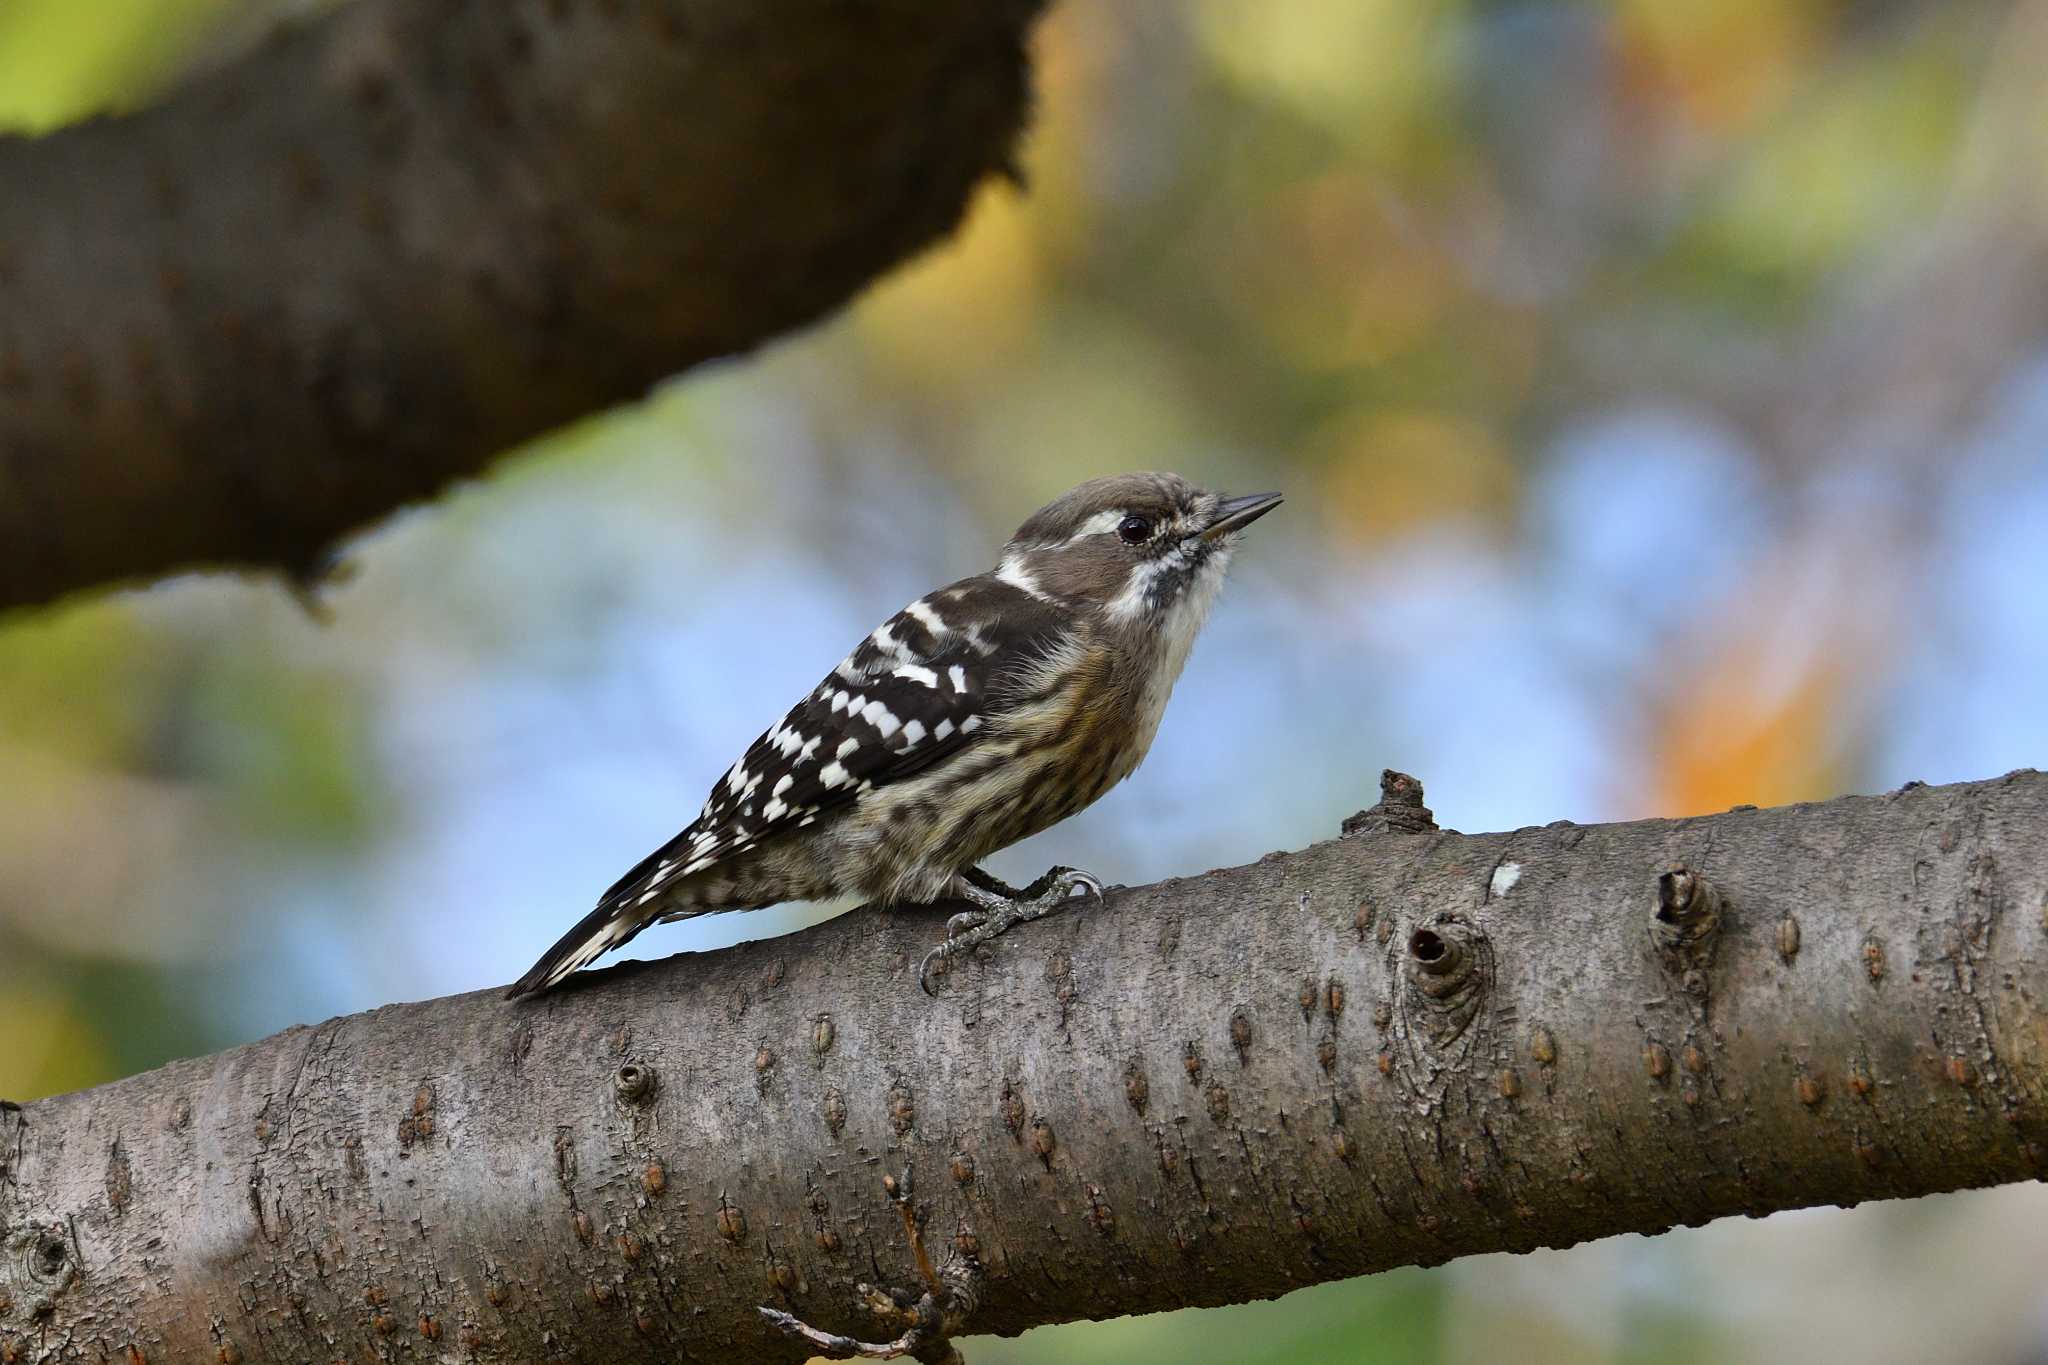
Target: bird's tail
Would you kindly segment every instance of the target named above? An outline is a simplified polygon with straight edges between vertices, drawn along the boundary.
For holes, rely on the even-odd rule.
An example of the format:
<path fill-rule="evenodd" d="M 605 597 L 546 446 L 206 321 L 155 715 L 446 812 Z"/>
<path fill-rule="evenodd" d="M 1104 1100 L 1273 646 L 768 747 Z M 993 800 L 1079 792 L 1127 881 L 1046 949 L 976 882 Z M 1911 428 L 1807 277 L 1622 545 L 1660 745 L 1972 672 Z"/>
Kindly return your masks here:
<path fill-rule="evenodd" d="M 626 943 L 652 921 L 650 917 L 636 913 L 636 908 L 609 896 L 558 941 L 522 978 L 508 989 L 504 998 L 511 1000 L 545 991 L 607 952 Z"/>

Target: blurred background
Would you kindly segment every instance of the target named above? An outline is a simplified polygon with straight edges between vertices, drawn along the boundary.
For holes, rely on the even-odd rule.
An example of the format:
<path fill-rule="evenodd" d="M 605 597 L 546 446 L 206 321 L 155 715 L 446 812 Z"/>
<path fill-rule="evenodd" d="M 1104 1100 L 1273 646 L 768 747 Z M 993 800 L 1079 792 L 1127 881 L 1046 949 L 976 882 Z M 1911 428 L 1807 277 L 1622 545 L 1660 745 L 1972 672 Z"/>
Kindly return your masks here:
<path fill-rule="evenodd" d="M 1689 813 L 1995 775 L 2048 756 L 2048 3 L 1640 0 L 1563 4 L 1438 0 L 1058 0 L 1039 37 L 1041 113 L 1024 155 L 1032 190 L 987 187 L 962 234 L 820 329 L 549 437 L 472 486 L 362 538 L 320 624 L 274 581 L 201 577 L 0 620 L 0 1095 L 24 1101 L 348 1011 L 509 981 L 623 869 L 686 821 L 729 759 L 875 622 L 929 586 L 978 569 L 1030 509 L 1086 475 L 1161 466 L 1234 490 L 1284 488 L 1290 502 L 1252 535 L 1143 771 L 1085 816 L 995 860 L 1022 878 L 1057 860 L 1134 883 L 1330 837 L 1390 765 L 1421 775 L 1441 823 L 1466 830 Z M 1816 1211 L 1324 1286 L 1267 1305 L 1055 1328 L 969 1348 L 977 1364 L 1074 1361 L 2048 1360 L 2048 1193 L 2035 1185 L 1849 1211 Z M 30 132 L 138 102 L 299 3 L 245 0 L 0 0 L 0 125 Z M 791 930 L 823 911 L 804 907 L 651 930 L 633 948 L 652 957 Z"/>

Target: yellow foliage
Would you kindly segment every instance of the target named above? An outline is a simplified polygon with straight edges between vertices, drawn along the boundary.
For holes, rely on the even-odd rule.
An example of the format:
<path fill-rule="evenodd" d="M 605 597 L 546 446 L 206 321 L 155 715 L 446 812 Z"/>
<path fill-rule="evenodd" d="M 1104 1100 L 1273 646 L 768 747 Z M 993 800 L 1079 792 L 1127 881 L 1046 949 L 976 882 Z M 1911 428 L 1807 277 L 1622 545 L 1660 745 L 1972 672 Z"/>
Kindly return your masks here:
<path fill-rule="evenodd" d="M 0 974 L 0 1095 L 20 1103 L 106 1081 L 113 1071 L 112 1061 L 94 1024 L 75 1011 L 72 1001 L 14 973 Z"/>
<path fill-rule="evenodd" d="M 1251 97 L 1281 104 L 1368 152 L 1391 150 L 1444 94 L 1445 76 L 1440 29 L 1458 18 L 1461 6 L 1441 0 L 1292 0 L 1285 4 L 1246 3 L 1242 0 L 1210 0 L 1197 11 L 1196 35 L 1217 72 Z"/>
<path fill-rule="evenodd" d="M 1432 237 L 1433 225 L 1407 215 L 1380 183 L 1349 170 L 1333 172 L 1279 191 L 1261 204 L 1242 232 L 1243 248 L 1224 280 L 1237 304 L 1287 357 L 1312 368 L 1369 367 L 1428 340 L 1464 287 Z"/>
<path fill-rule="evenodd" d="M 1615 50 L 1635 92 L 1679 113 L 1696 130 L 1713 134 L 1733 133 L 1778 106 L 1803 76 L 1832 5 L 1802 0 L 1623 0 L 1613 28 Z"/>
<path fill-rule="evenodd" d="M 133 753 L 145 738 L 156 710 L 155 699 L 170 680 L 167 659 L 128 603 L 102 600 L 11 617 L 0 631 L 0 747 L 12 741 L 86 765 L 115 765 Z"/>
<path fill-rule="evenodd" d="M 134 104 L 165 78 L 235 0 L 7 0 L 0 8 L 0 129 L 39 133 L 89 115 Z"/>
<path fill-rule="evenodd" d="M 1324 471 L 1319 501 L 1331 536 L 1340 543 L 1371 548 L 1407 533 L 1449 520 L 1498 521 L 1512 510 L 1519 491 L 1519 474 L 1505 447 L 1485 424 L 1466 415 L 1425 410 L 1360 408 L 1342 413 L 1311 434 L 1305 453 L 1309 464 Z"/>
<path fill-rule="evenodd" d="M 1041 293 L 1039 260 L 1033 233 L 1033 211 L 1008 184 L 990 181 L 980 189 L 963 230 L 909 267 L 889 277 L 854 313 L 861 338 L 872 357 L 892 368 L 907 384 L 965 386 L 1008 363 L 1034 337 Z"/>

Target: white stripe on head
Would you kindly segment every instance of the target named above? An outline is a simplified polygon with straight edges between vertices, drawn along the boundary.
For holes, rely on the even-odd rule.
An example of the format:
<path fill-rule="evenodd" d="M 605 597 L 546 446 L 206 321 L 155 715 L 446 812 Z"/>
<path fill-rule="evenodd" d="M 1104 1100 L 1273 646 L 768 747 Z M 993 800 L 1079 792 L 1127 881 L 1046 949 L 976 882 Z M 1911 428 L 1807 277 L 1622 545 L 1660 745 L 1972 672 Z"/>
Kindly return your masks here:
<path fill-rule="evenodd" d="M 1080 526 L 1068 539 L 1065 543 L 1071 545 L 1084 538 L 1095 535 L 1105 534 L 1117 528 L 1129 513 L 1126 509 L 1111 509 L 1096 513 Z"/>

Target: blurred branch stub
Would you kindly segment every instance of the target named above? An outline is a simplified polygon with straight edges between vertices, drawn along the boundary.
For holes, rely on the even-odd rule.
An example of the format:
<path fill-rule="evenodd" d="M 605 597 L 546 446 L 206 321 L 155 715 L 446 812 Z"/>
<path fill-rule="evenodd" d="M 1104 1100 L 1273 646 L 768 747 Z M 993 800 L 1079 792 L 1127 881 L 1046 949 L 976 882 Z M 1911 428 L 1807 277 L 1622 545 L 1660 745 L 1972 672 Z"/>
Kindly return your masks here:
<path fill-rule="evenodd" d="M 47 601 L 72 589 L 208 564 L 270 565 L 309 578 L 337 537 L 482 468 L 498 453 L 564 422 L 627 399 L 700 360 L 747 350 L 836 308 L 882 271 L 951 230 L 983 176 L 1008 170 L 1028 105 L 1027 37 L 1038 2 L 821 4 L 808 0 L 445 0 L 354 0 L 184 87 L 154 109 L 37 138 L 0 138 L 0 608 Z"/>
<path fill-rule="evenodd" d="M 802 1359 L 781 1321 L 858 1338 L 875 1326 L 856 1284 L 930 1282 L 938 1258 L 975 1269 L 968 1333 L 1014 1333 L 1041 1323 L 1246 1300 L 1381 1269 L 1751 1214 L 2040 1178 L 2048 1152 L 2048 777 L 2026 771 L 1992 781 L 1697 818 L 1479 835 L 1384 830 L 1146 888 L 1036 924 L 950 974 L 937 1002 L 918 992 L 914 965 L 940 929 L 937 915 L 859 910 L 793 937 L 592 974 L 539 1001 L 507 1006 L 492 992 L 379 1009 L 0 1115 L 0 1351 L 8 1361 L 364 1359 L 451 1353 L 492 1360 Z M 1647 920 L 1712 890 L 1711 992 L 1683 988 Z"/>

